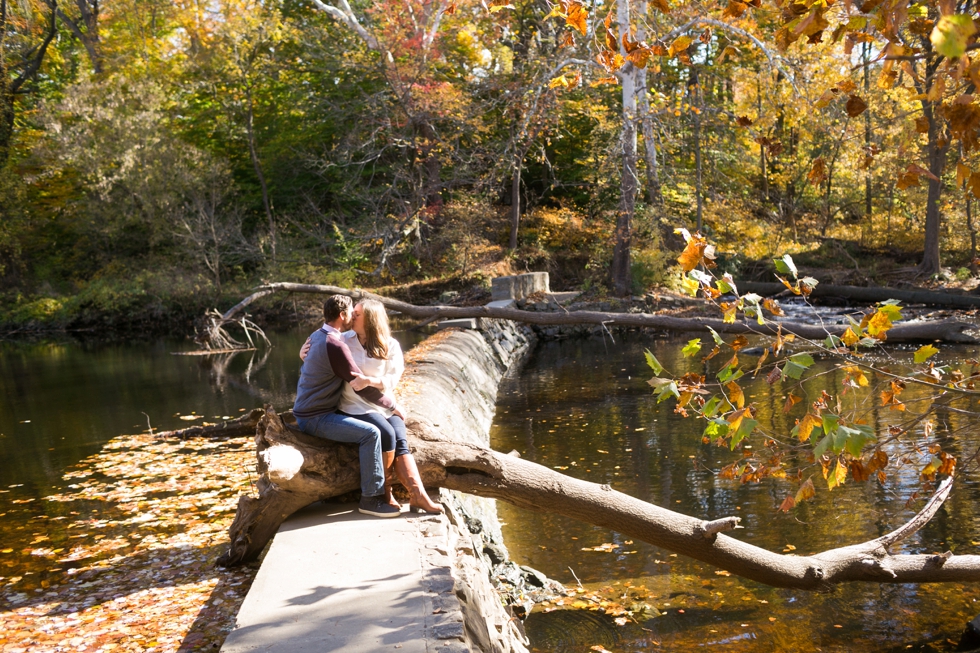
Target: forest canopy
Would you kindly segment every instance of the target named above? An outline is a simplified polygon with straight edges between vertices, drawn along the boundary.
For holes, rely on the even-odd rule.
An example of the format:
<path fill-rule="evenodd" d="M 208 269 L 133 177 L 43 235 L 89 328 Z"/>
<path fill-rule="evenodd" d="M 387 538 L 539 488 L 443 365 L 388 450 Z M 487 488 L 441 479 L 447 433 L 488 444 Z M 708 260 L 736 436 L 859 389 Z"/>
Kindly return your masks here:
<path fill-rule="evenodd" d="M 403 0 L 335 3 L 313 0 L 106 3 L 35 1 L 2 5 L 4 86 L 0 91 L 0 288 L 3 323 L 83 320 L 102 313 L 191 314 L 264 279 L 372 287 L 414 279 L 548 269 L 556 286 L 597 286 L 622 296 L 665 281 L 682 245 L 673 228 L 698 229 L 718 244 L 718 264 L 737 277 L 755 273 L 755 262 L 789 253 L 853 271 L 851 282 L 888 281 L 888 274 L 969 278 L 976 272 L 975 198 L 980 192 L 980 165 L 975 160 L 980 108 L 973 93 L 980 74 L 974 6 L 949 0 L 688 2 L 596 2 Z"/>

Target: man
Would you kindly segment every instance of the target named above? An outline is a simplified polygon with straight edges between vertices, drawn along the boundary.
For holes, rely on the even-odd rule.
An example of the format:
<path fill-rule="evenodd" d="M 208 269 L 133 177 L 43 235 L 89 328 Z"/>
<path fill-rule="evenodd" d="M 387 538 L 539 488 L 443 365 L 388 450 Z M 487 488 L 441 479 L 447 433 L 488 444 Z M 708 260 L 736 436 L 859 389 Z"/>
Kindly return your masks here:
<path fill-rule="evenodd" d="M 384 475 L 380 433 L 375 425 L 336 413 L 344 382 L 350 383 L 359 396 L 372 403 L 401 413 L 393 399 L 376 388 L 367 385 L 367 381 L 352 360 L 349 349 L 340 336 L 341 332 L 350 327 L 353 311 L 351 298 L 341 295 L 333 295 L 324 302 L 324 326 L 309 338 L 310 349 L 302 366 L 293 411 L 300 429 L 307 434 L 334 441 L 358 444 L 362 494 L 358 510 L 362 513 L 383 518 L 398 517 L 400 510 L 386 503 L 384 489 Z"/>

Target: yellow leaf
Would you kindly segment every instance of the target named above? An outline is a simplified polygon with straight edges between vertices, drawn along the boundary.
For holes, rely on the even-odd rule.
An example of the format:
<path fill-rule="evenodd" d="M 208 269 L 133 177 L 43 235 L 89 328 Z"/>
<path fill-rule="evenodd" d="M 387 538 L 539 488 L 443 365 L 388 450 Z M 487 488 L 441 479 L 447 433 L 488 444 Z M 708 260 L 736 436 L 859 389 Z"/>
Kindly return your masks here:
<path fill-rule="evenodd" d="M 868 323 L 867 328 L 869 335 L 880 340 L 886 340 L 886 333 L 893 325 L 887 314 L 879 310 L 871 318 Z"/>
<path fill-rule="evenodd" d="M 725 386 L 729 393 L 729 401 L 736 407 L 740 409 L 744 407 L 744 394 L 741 388 L 733 381 Z"/>
<path fill-rule="evenodd" d="M 723 321 L 730 324 L 735 322 L 737 310 L 737 303 L 733 302 L 729 303 L 725 302 L 721 302 L 720 305 L 723 311 Z"/>
<path fill-rule="evenodd" d="M 814 427 L 819 426 L 823 423 L 820 418 L 815 416 L 808 412 L 799 423 L 798 426 L 798 439 L 802 442 L 809 440 Z"/>
<path fill-rule="evenodd" d="M 851 379 L 857 383 L 861 387 L 867 387 L 869 383 L 867 378 L 861 369 L 856 366 L 845 366 L 843 369 Z"/>
<path fill-rule="evenodd" d="M 674 40 L 669 47 L 668 55 L 672 57 L 676 55 L 677 53 L 685 51 L 693 41 L 692 37 L 687 35 L 683 35 Z"/>
<path fill-rule="evenodd" d="M 795 497 L 795 502 L 798 503 L 813 498 L 815 495 L 815 489 L 811 479 L 809 477 L 801 486 Z"/>
<path fill-rule="evenodd" d="M 841 337 L 841 341 L 848 346 L 852 346 L 860 340 L 860 339 L 849 326 Z"/>
<path fill-rule="evenodd" d="M 844 484 L 847 474 L 847 467 L 841 464 L 840 460 L 837 460 L 833 473 L 828 474 L 827 480 L 828 484 L 828 489 L 833 490 L 834 488 Z"/>

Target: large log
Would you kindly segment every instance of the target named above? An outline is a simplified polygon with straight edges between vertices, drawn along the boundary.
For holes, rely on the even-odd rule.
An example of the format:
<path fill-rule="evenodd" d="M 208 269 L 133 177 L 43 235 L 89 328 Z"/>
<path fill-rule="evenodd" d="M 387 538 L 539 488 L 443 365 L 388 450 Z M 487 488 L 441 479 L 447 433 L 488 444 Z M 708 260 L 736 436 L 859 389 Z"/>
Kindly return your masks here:
<path fill-rule="evenodd" d="M 609 486 L 572 478 L 543 466 L 473 444 L 452 441 L 440 428 L 425 420 L 409 418 L 408 427 L 415 456 L 427 487 L 437 486 L 501 500 L 531 510 L 564 515 L 617 531 L 627 536 L 707 563 L 770 586 L 822 591 L 835 584 L 856 581 L 895 583 L 980 582 L 980 555 L 892 554 L 889 549 L 916 533 L 935 515 L 950 492 L 952 477 L 945 480 L 921 512 L 897 530 L 870 541 L 806 556 L 792 556 L 772 552 L 723 534 L 739 522 L 735 517 L 709 522 L 663 508 L 620 493 Z M 311 502 L 356 490 L 359 486 L 357 455 L 354 446 L 316 440 L 286 426 L 271 407 L 260 421 L 256 441 L 259 448 L 259 497 L 242 496 L 231 532 L 231 547 L 218 564 L 235 565 L 255 558 L 288 515 Z"/>
<path fill-rule="evenodd" d="M 779 323 L 769 320 L 762 326 L 752 319 L 727 324 L 723 319 L 698 317 L 687 318 L 641 313 L 625 313 L 590 311 L 570 311 L 544 312 L 486 306 L 468 307 L 434 306 L 418 306 L 364 291 L 324 285 L 289 283 L 271 283 L 257 288 L 254 293 L 224 313 L 222 318 L 230 325 L 238 313 L 259 298 L 278 292 L 346 295 L 356 300 L 371 299 L 379 301 L 389 309 L 428 322 L 440 319 L 487 318 L 510 320 L 527 324 L 546 326 L 585 324 L 648 328 L 677 332 L 707 332 L 709 327 L 720 333 L 775 335 L 779 327 L 782 332 L 813 340 L 822 340 L 829 335 L 841 336 L 848 327 L 845 325 L 815 325 L 785 321 Z M 888 331 L 887 340 L 891 343 L 926 342 L 940 341 L 962 343 L 980 343 L 980 330 L 975 324 L 956 320 L 914 321 L 897 324 Z"/>
<path fill-rule="evenodd" d="M 894 299 L 909 304 L 921 304 L 938 307 L 959 308 L 980 308 L 980 296 L 955 294 L 921 289 L 900 289 L 880 287 L 867 287 L 825 284 L 820 283 L 808 295 L 812 298 L 836 298 L 854 302 L 874 303 Z M 782 283 L 739 281 L 737 283 L 739 290 L 756 293 L 763 296 L 771 296 L 790 291 Z"/>

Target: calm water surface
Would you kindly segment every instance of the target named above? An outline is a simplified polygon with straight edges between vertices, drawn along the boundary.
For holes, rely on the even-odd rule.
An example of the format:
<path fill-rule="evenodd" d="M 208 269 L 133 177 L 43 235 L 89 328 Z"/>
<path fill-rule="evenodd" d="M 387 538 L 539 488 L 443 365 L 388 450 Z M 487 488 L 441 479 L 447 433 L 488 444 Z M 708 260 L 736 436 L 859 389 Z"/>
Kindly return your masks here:
<path fill-rule="evenodd" d="M 904 523 L 922 504 L 907 509 L 906 502 L 918 486 L 917 467 L 891 475 L 887 484 L 852 482 L 830 494 L 816 471 L 817 499 L 785 514 L 776 510 L 795 485 L 774 479 L 747 485 L 718 478 L 713 472 L 736 458 L 729 450 L 701 444 L 701 423 L 675 415 L 671 401 L 658 406 L 644 381 L 651 376 L 642 352 L 649 346 L 667 368 L 678 374 L 699 369 L 700 363 L 679 357 L 680 341 L 654 340 L 635 335 L 625 341 L 580 340 L 541 344 L 519 378 L 508 380 L 501 389 L 491 443 L 497 450 L 517 449 L 523 457 L 586 480 L 608 484 L 630 495 L 704 519 L 742 516 L 744 529 L 735 532 L 735 537 L 772 550 L 806 554 L 872 539 Z M 526 624 L 534 649 L 551 652 L 589 651 L 597 645 L 612 651 L 687 650 L 707 647 L 728 651 L 953 651 L 966 623 L 980 612 L 980 588 L 974 585 L 851 585 L 823 594 L 776 589 L 718 573 L 714 567 L 638 542 L 631 542 L 614 532 L 558 516 L 525 511 L 500 502 L 499 511 L 510 556 L 574 587 L 578 578 L 586 589 L 629 605 L 651 605 L 664 615 L 621 627 L 602 614 L 587 610 L 534 611 Z M 949 500 L 929 525 L 901 546 L 904 552 L 978 553 L 980 520 L 976 513 L 980 492 L 977 471 L 962 470 Z M 782 398 L 788 389 L 777 383 L 772 389 L 762 380 L 741 382 L 749 401 L 758 401 L 763 425 L 767 415 L 776 415 L 776 424 L 787 434 L 804 405 L 782 416 Z M 977 437 L 960 434 L 942 445 L 961 460 L 976 450 Z M 831 372 L 805 386 L 811 399 L 822 387 L 839 386 L 842 375 Z M 608 552 L 582 551 L 603 544 L 620 545 Z M 874 413 L 883 425 L 897 413 Z M 976 357 L 976 350 L 960 349 L 954 354 Z M 958 428 L 955 413 L 946 420 L 951 430 Z"/>

